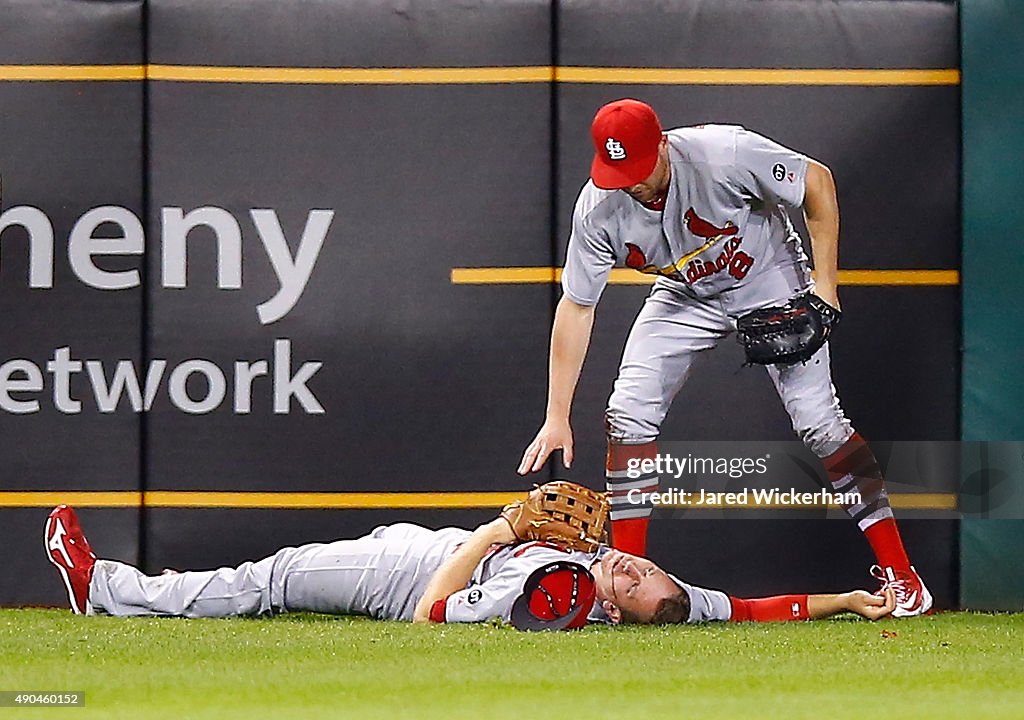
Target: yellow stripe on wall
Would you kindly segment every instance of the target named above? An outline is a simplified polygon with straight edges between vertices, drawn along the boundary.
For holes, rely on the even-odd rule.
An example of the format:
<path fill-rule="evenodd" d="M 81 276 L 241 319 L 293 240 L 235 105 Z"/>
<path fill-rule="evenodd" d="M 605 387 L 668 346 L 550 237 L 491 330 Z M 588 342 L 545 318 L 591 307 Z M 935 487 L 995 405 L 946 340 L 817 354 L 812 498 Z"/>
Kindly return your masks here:
<path fill-rule="evenodd" d="M 518 66 L 500 67 L 434 68 L 321 68 L 206 66 L 153 64 L 149 65 L 0 65 L 0 81 L 130 81 L 149 80 L 175 82 L 277 84 L 400 85 L 441 84 L 522 84 L 527 83 L 602 84 L 705 85 L 915 86 L 960 85 L 960 71 L 956 69 L 882 69 L 650 68 Z"/>
<path fill-rule="evenodd" d="M 369 493 L 345 492 L 332 493 L 318 492 L 252 492 L 150 491 L 143 493 L 128 491 L 94 492 L 72 491 L 27 491 L 23 492 L 0 492 L 0 508 L 49 508 L 62 503 L 77 507 L 139 508 L 143 505 L 155 508 L 316 509 L 415 509 L 499 508 L 523 496 L 523 491 L 513 492 L 391 492 Z M 951 493 L 894 493 L 889 496 L 893 508 L 908 510 L 956 510 L 957 496 Z M 738 509 L 737 506 L 709 506 L 688 509 Z M 778 505 L 770 509 L 801 509 L 796 507 Z M 768 507 L 749 505 L 752 509 Z"/>
<path fill-rule="evenodd" d="M 845 286 L 957 286 L 960 281 L 959 270 L 901 270 L 881 269 L 877 270 L 839 270 L 838 283 Z M 452 268 L 450 276 L 452 284 L 464 285 L 509 284 L 548 284 L 560 282 L 561 268 L 547 267 L 486 267 L 482 268 Z M 625 285 L 652 285 L 658 276 L 644 274 L 628 268 L 612 268 L 608 284 Z"/>
<path fill-rule="evenodd" d="M 368 493 L 342 492 L 219 492 L 199 491 L 95 492 L 28 491 L 24 492 L 0 492 L 0 507 L 51 507 L 61 503 L 81 507 L 138 507 L 143 506 L 165 508 L 257 508 L 278 509 L 282 508 L 305 509 L 328 508 L 334 509 L 413 508 L 463 508 L 500 507 L 522 497 L 523 492 L 390 492 Z"/>
<path fill-rule="evenodd" d="M 270 68 L 248 67 L 213 67 L 158 65 L 149 65 L 147 77 L 152 80 L 186 82 L 241 83 L 272 84 L 277 83 L 306 84 L 369 84 L 376 85 L 399 84 L 469 84 L 550 83 L 554 77 L 554 68 L 544 66 L 459 68 Z"/>
<path fill-rule="evenodd" d="M 861 285 L 890 286 L 924 285 L 933 286 L 955 286 L 960 284 L 960 278 L 959 271 L 955 270 L 838 270 L 838 280 L 840 285 L 853 286 Z"/>
<path fill-rule="evenodd" d="M 12 491 L 0 492 L 0 508 L 31 507 L 53 507 L 60 504 L 66 504 L 75 507 L 93 507 L 136 508 L 142 505 L 143 493 L 130 491 L 28 491 L 24 492 Z"/>
<path fill-rule="evenodd" d="M 648 68 L 559 67 L 555 71 L 556 80 L 561 83 L 688 85 L 798 85 L 909 86 L 960 85 L 960 71 L 955 69 L 792 69 Z"/>
<path fill-rule="evenodd" d="M 0 65 L 0 80 L 5 81 L 137 81 L 146 79 L 146 66 L 140 65 Z"/>
<path fill-rule="evenodd" d="M 329 493 L 275 492 L 200 492 L 152 491 L 144 494 L 145 505 L 154 507 L 281 508 L 332 508 L 336 509 L 409 508 L 459 508 L 502 507 L 508 503 L 521 498 L 524 493 L 478 492 L 453 493 L 429 492 Z"/>

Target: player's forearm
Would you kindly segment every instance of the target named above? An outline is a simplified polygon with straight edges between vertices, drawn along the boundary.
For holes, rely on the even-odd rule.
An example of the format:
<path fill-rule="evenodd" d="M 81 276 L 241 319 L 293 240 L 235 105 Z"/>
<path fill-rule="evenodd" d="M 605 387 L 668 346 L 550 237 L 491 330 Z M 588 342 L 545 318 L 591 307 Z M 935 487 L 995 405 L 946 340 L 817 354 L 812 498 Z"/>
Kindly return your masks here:
<path fill-rule="evenodd" d="M 549 391 L 547 407 L 547 417 L 565 419 L 569 417 L 573 398 L 589 345 L 594 319 L 594 307 L 580 306 L 564 295 L 557 306 L 553 325 L 549 363 Z"/>
<path fill-rule="evenodd" d="M 824 618 L 848 610 L 848 603 L 843 595 L 828 594 L 812 595 L 796 594 L 744 599 L 730 596 L 733 621 L 773 622 Z"/>
<path fill-rule="evenodd" d="M 435 603 L 466 587 L 470 581 L 476 567 L 486 554 L 492 545 L 511 542 L 510 537 L 514 539 L 507 521 L 499 517 L 494 520 L 477 528 L 442 564 L 431 578 L 423 595 L 416 605 L 413 618 L 413 622 L 426 622 L 430 620 L 430 612 Z"/>
<path fill-rule="evenodd" d="M 805 197 L 803 209 L 810 238 L 815 271 L 815 280 L 819 295 L 829 303 L 837 302 L 838 247 L 839 237 L 839 211 L 835 185 L 831 173 L 827 167 L 811 159 L 809 163 L 805 183 Z"/>
<path fill-rule="evenodd" d="M 810 619 L 820 619 L 844 612 L 850 609 L 846 594 L 820 594 L 818 595 L 809 595 L 807 599 L 807 605 L 808 615 Z"/>
<path fill-rule="evenodd" d="M 797 594 L 745 599 L 729 596 L 732 611 L 731 620 L 738 622 L 770 622 L 818 619 L 830 616 L 851 609 L 846 595 L 825 594 L 813 595 Z"/>
<path fill-rule="evenodd" d="M 895 607 L 895 594 L 891 589 L 881 595 L 872 594 L 862 590 L 856 590 L 840 594 L 796 595 L 784 595 L 752 599 L 743 599 L 730 596 L 731 620 L 736 622 L 753 621 L 761 622 L 795 620 L 819 619 L 845 612 L 850 612 L 870 620 L 877 620 L 890 614 Z"/>

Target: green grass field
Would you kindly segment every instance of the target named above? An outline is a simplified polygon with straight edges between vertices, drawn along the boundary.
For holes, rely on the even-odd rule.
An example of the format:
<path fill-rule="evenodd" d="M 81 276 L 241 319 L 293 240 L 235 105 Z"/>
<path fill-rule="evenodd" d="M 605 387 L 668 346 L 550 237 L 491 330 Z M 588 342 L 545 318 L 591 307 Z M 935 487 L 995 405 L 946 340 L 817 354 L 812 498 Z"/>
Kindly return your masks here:
<path fill-rule="evenodd" d="M 425 626 L 310 615 L 283 616 L 271 619 L 194 620 L 79 617 L 58 610 L 0 610 L 0 690 L 74 690 L 86 693 L 85 708 L 0 709 L 0 717 L 121 718 L 487 718 L 702 717 L 859 718 L 874 716 L 921 718 L 1024 718 L 1024 615 L 946 614 L 911 620 L 870 622 L 848 619 L 811 623 L 750 624 L 660 628 L 590 628 L 574 633 L 522 633 L 500 626 Z"/>

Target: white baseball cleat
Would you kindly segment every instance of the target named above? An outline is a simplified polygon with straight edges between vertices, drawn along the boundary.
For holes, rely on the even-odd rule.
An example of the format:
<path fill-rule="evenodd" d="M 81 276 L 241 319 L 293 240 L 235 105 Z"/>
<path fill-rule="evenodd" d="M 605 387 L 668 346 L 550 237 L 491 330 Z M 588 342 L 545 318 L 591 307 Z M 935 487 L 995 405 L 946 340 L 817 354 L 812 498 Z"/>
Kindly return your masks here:
<path fill-rule="evenodd" d="M 885 590 L 891 589 L 895 592 L 896 606 L 892 613 L 892 617 L 910 617 L 925 614 L 930 610 L 933 604 L 933 597 L 912 565 L 909 572 L 896 570 L 890 566 L 883 568 L 878 565 L 873 565 L 870 569 L 870 574 L 882 583 L 877 594 L 882 594 Z"/>
<path fill-rule="evenodd" d="M 73 509 L 65 505 L 60 505 L 51 512 L 45 524 L 44 541 L 48 559 L 58 570 L 68 593 L 71 609 L 76 614 L 90 614 L 91 606 L 88 600 L 88 589 L 94 566 L 97 558 L 81 530 L 77 516 Z"/>

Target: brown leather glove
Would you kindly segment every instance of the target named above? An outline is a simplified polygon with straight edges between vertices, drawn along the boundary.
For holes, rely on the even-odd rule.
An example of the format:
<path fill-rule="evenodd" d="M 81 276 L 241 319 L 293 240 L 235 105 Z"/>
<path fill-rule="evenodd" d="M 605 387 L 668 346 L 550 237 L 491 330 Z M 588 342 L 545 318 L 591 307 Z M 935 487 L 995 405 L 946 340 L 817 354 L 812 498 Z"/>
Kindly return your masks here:
<path fill-rule="evenodd" d="M 537 487 L 528 494 L 525 500 L 513 502 L 503 508 L 501 515 L 509 524 L 518 539 L 549 542 L 577 551 L 594 552 L 605 537 L 605 527 L 609 510 L 609 503 L 604 493 L 599 493 L 577 484 L 560 480 L 550 482 Z"/>

